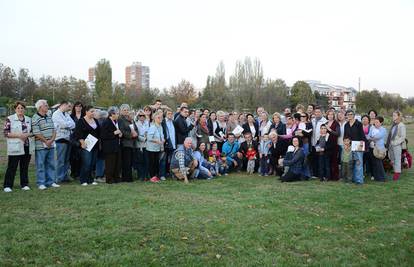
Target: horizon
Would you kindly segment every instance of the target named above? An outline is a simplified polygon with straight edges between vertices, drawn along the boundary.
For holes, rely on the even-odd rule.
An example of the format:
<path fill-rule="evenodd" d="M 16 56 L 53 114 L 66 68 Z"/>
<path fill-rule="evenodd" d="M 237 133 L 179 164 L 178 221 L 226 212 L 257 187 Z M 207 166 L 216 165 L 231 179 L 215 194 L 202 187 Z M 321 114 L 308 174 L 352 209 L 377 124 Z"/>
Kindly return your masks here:
<path fill-rule="evenodd" d="M 280 1 L 258 1 L 251 5 L 248 1 L 213 1 L 208 4 L 182 0 L 178 1 L 160 1 L 147 2 L 123 1 L 116 4 L 97 1 L 71 1 L 57 2 L 44 0 L 35 2 L 27 1 L 3 1 L 0 5 L 0 15 L 5 31 L 5 41 L 0 43 L 0 62 L 16 70 L 26 67 L 35 80 L 46 74 L 54 77 L 73 76 L 87 81 L 88 68 L 92 67 L 103 57 L 111 62 L 113 81 L 125 84 L 125 67 L 137 61 L 150 68 L 151 88 L 167 89 L 184 79 L 190 82 L 199 90 L 203 90 L 208 75 L 214 75 L 218 64 L 222 61 L 226 68 L 226 79 L 233 73 L 237 60 L 243 60 L 247 56 L 261 60 L 265 78 L 283 79 L 289 87 L 299 80 L 317 80 L 323 83 L 358 88 L 358 78 L 361 77 L 361 90 L 377 89 L 381 92 L 398 93 L 405 98 L 413 96 L 414 81 L 412 71 L 414 36 L 408 34 L 414 22 L 414 17 L 410 16 L 414 10 L 414 3 L 409 1 L 334 1 L 294 1 L 287 3 Z"/>

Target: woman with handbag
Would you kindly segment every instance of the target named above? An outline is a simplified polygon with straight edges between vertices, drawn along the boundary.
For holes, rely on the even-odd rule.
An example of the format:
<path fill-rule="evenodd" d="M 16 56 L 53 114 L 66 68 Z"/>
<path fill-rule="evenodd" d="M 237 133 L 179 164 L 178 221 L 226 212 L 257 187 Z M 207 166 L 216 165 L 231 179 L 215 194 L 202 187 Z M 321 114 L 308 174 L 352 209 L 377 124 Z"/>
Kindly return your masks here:
<path fill-rule="evenodd" d="M 370 155 L 372 170 L 372 174 L 375 181 L 385 182 L 385 173 L 383 165 L 383 160 L 386 155 L 385 143 L 386 129 L 382 125 L 384 118 L 378 115 L 374 120 L 374 124 L 370 129 L 368 136 L 367 134 L 367 139 L 371 148 L 369 153 L 373 153 Z"/>
<path fill-rule="evenodd" d="M 8 162 L 4 180 L 4 193 L 12 192 L 14 180 L 18 165 L 20 164 L 20 181 L 21 189 L 25 191 L 30 190 L 28 183 L 28 169 L 31 156 L 34 152 L 34 140 L 31 131 L 31 119 L 25 115 L 25 103 L 18 101 L 14 104 L 15 114 L 9 116 L 6 120 L 4 128 L 4 134 L 7 139 L 7 148 Z"/>

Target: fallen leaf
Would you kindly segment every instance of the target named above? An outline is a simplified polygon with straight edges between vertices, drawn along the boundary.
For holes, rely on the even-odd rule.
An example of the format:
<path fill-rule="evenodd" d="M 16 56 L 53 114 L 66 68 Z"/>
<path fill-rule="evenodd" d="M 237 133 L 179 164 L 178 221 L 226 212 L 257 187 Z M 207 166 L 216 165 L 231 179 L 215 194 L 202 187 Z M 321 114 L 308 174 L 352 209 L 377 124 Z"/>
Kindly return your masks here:
<path fill-rule="evenodd" d="M 188 240 L 188 237 L 185 236 L 180 239 L 184 240 Z"/>
<path fill-rule="evenodd" d="M 221 255 L 220 254 L 216 254 L 216 258 L 219 259 L 221 258 Z"/>

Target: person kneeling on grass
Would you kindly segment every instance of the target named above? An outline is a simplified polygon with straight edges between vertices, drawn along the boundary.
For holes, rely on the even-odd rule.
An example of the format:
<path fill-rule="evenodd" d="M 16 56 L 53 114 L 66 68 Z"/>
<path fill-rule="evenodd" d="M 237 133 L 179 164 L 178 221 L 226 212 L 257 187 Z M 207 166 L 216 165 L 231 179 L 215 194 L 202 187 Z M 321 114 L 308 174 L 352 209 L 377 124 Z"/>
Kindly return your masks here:
<path fill-rule="evenodd" d="M 215 174 L 215 169 L 213 165 L 208 162 L 205 158 L 206 154 L 206 143 L 202 142 L 198 144 L 197 150 L 193 152 L 193 157 L 198 161 L 198 165 L 196 169 L 196 172 L 195 177 L 199 179 L 211 179 L 213 178 L 213 174 Z"/>
<path fill-rule="evenodd" d="M 292 144 L 294 148 L 291 158 L 280 159 L 279 165 L 287 166 L 290 168 L 289 169 L 286 174 L 285 174 L 281 177 L 281 181 L 284 182 L 290 182 L 297 181 L 301 180 L 302 177 L 301 172 L 302 174 L 302 169 L 305 156 L 303 150 L 302 150 L 300 145 L 300 141 L 298 137 L 293 137 L 292 140 Z"/>
<path fill-rule="evenodd" d="M 228 165 L 230 170 L 235 170 L 240 171 L 241 167 L 241 160 L 237 157 L 237 153 L 239 150 L 239 145 L 238 141 L 235 141 L 235 136 L 233 133 L 229 133 L 228 136 L 227 140 L 224 144 L 222 150 L 222 154 L 223 152 L 226 156 L 227 164 Z"/>
<path fill-rule="evenodd" d="M 195 174 L 195 170 L 198 164 L 197 160 L 194 158 L 192 148 L 192 138 L 188 137 L 184 139 L 184 144 L 176 149 L 173 154 L 171 161 L 170 169 L 173 174 L 177 179 L 182 180 L 186 183 L 188 183 L 188 177 L 193 178 Z"/>

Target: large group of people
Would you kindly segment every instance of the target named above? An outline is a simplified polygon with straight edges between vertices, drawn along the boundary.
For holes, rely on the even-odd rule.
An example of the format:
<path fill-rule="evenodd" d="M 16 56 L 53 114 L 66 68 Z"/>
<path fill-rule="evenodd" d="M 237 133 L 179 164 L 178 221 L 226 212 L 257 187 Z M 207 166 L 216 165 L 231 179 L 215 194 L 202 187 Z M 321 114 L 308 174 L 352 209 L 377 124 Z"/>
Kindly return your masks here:
<path fill-rule="evenodd" d="M 311 105 L 297 105 L 295 109 L 285 108 L 282 115 L 277 112 L 270 114 L 261 107 L 257 108 L 255 114 L 219 111 L 204 109 L 191 110 L 186 103 L 182 103 L 176 110 L 163 106 L 160 100 L 137 111 L 131 109 L 128 104 L 101 110 L 89 105 L 84 106 L 81 102 L 71 103 L 63 100 L 55 111 L 51 111 L 46 100 L 38 100 L 35 105 L 37 111 L 31 118 L 25 115 L 25 103 L 17 101 L 14 106 L 15 113 L 6 118 L 4 129 L 4 134 L 7 140 L 8 163 L 4 181 L 4 192 L 11 192 L 18 165 L 20 169 L 20 184 L 22 190 L 30 190 L 28 172 L 30 157 L 35 156 L 35 170 L 38 189 L 57 188 L 63 183 L 75 179 L 83 186 L 96 185 L 100 182 L 112 183 L 142 181 L 157 183 L 167 179 L 176 179 L 187 183 L 193 179 L 212 179 L 233 172 L 245 171 L 250 175 L 256 173 L 261 176 L 276 175 L 283 183 L 317 178 L 321 181 L 341 181 L 362 185 L 365 179 L 386 182 L 387 161 L 392 169 L 392 180 L 398 180 L 403 167 L 411 166 L 411 157 L 407 149 L 406 128 L 400 111 L 395 111 L 392 116 L 392 124 L 388 130 L 383 126 L 384 120 L 374 109 L 359 118 L 353 110 L 336 110 L 332 108 L 325 111 L 319 106 Z"/>

